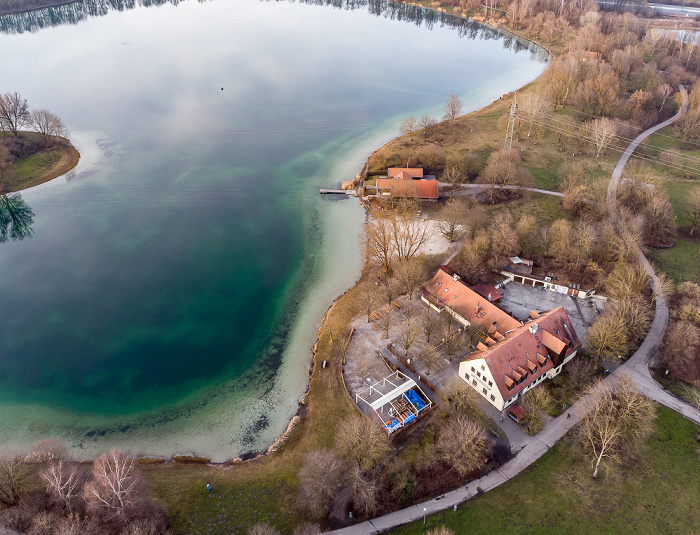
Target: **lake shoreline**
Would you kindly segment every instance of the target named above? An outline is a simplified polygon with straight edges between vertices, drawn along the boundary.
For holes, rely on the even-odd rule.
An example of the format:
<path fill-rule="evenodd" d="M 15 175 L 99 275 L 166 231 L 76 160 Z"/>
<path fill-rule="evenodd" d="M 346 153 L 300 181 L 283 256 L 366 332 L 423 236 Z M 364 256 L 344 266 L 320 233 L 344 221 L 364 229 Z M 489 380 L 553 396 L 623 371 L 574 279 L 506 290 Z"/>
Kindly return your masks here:
<path fill-rule="evenodd" d="M 289 383 L 290 376 L 298 387 L 298 390 L 294 389 L 294 397 L 287 406 L 297 405 L 296 412 L 293 408 L 283 416 L 288 419 L 284 425 L 275 426 L 275 432 L 278 433 L 285 431 L 281 435 L 277 435 L 273 437 L 271 432 L 266 438 L 271 442 L 262 442 L 241 456 L 247 459 L 256 458 L 261 454 L 271 453 L 274 446 L 280 447 L 284 442 L 286 437 L 292 440 L 300 431 L 293 432 L 295 425 L 293 422 L 308 421 L 311 419 L 307 416 L 303 415 L 304 411 L 305 401 L 310 392 L 315 392 L 314 385 L 312 385 L 309 377 L 310 373 L 314 373 L 315 367 L 318 361 L 319 367 L 323 360 L 328 360 L 328 352 L 323 353 L 323 349 L 319 354 L 312 350 L 312 358 L 309 362 L 307 350 L 311 349 L 312 344 L 316 348 L 319 344 L 322 346 L 328 342 L 324 330 L 333 316 L 337 317 L 333 310 L 333 304 L 337 302 L 341 297 L 357 287 L 357 283 L 362 280 L 362 275 L 363 269 L 360 265 L 358 270 L 353 269 L 350 276 L 341 277 L 339 273 L 332 274 L 325 282 L 326 290 L 324 296 L 317 296 L 313 313 L 308 316 L 315 315 L 311 329 L 308 321 L 304 326 L 306 345 L 304 349 L 304 354 L 298 356 L 295 362 L 298 362 L 299 370 L 294 374 L 287 377 Z M 210 456 L 215 457 L 214 450 L 218 447 L 215 441 L 212 449 L 201 447 L 195 448 L 195 455 L 199 454 L 206 458 Z M 364 160 L 370 151 L 366 151 L 366 145 L 360 154 L 356 154 L 349 165 L 353 168 Z M 384 137 L 377 143 L 371 145 L 376 146 L 382 145 L 382 141 L 390 137 L 395 138 L 391 130 L 384 129 Z M 168 455 L 167 450 L 172 448 L 167 447 L 160 451 L 164 454 L 161 458 L 175 460 L 177 455 L 182 454 Z M 485 93 L 486 95 L 493 94 L 497 97 L 500 92 L 498 86 L 490 87 Z M 341 223 L 341 229 L 354 228 L 362 228 L 353 219 L 351 227 Z M 220 463 L 216 462 L 211 464 L 222 464 L 231 463 L 235 461 L 232 456 L 227 458 Z M 483 97 L 476 101 L 474 105 L 478 106 L 487 102 Z M 164 436 L 163 446 L 168 439 L 177 438 L 174 432 L 170 437 Z M 476 111 L 487 109 L 488 105 L 480 107 Z M 297 393 L 301 394 L 301 403 L 297 403 L 298 398 Z M 508 35 L 518 35 L 510 31 L 501 29 L 508 32 Z M 176 444 L 173 444 L 173 449 L 181 448 Z M 314 332 L 312 328 L 316 330 L 315 343 L 314 342 Z M 356 257 L 357 264 L 361 264 L 361 261 Z M 348 274 L 347 265 L 343 271 Z M 308 302 L 302 306 L 308 308 Z M 332 303 L 327 308 L 324 304 Z M 535 75 L 538 73 L 532 72 L 531 75 Z M 295 419 L 301 416 L 301 420 Z M 117 438 L 116 431 L 114 438 Z M 391 143 L 391 139 L 386 142 Z M 299 345 L 297 351 L 301 349 Z M 321 302 L 320 297 L 324 298 Z M 359 213 L 359 207 L 356 208 Z M 190 451 L 193 449 L 186 448 Z M 331 298 L 335 295 L 335 299 Z M 237 454 L 232 452 L 234 456 Z"/>
<path fill-rule="evenodd" d="M 317 365 L 317 351 L 320 340 L 335 306 L 340 299 L 357 288 L 369 266 L 368 262 L 364 263 L 360 275 L 353 285 L 344 292 L 336 297 L 329 306 L 318 327 L 316 339 L 312 351 L 312 357 L 309 367 L 309 378 L 306 389 L 300 401 L 298 410 L 291 419 L 284 433 L 272 444 L 266 450 L 220 463 L 209 463 L 213 465 L 228 465 L 259 460 L 276 452 L 284 446 L 307 413 L 306 401 L 312 390 L 311 378 Z M 553 55 L 549 48 L 510 29 L 476 20 L 477 23 L 486 26 L 508 33 L 527 41 L 546 51 L 548 56 L 544 69 L 537 77 L 514 90 L 503 94 L 486 105 L 476 109 L 459 117 L 466 117 L 486 110 L 501 98 L 539 81 L 550 63 Z M 359 173 L 364 177 L 366 169 L 368 169 L 370 154 L 365 160 Z M 360 195 L 359 202 L 364 209 L 367 217 L 369 215 L 368 206 Z M 399 135 L 386 142 L 383 147 L 391 143 L 404 136 Z M 346 388 L 345 389 L 346 394 L 352 400 Z M 346 386 L 340 377 L 344 388 Z M 174 459 L 166 459 L 167 462 Z M 422 6 L 428 9 L 435 10 Z"/>

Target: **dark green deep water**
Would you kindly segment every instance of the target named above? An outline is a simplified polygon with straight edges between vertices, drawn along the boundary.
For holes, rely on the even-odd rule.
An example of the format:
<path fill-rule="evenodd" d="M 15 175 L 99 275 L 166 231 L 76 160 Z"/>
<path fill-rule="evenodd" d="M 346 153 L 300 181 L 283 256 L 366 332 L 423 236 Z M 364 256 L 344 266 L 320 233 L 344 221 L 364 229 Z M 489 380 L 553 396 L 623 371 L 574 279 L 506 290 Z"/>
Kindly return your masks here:
<path fill-rule="evenodd" d="M 438 117 L 447 93 L 456 92 L 470 110 L 533 79 L 542 69 L 544 56 L 507 37 L 469 24 L 454 28 L 407 8 L 381 2 L 336 8 L 322 4 L 222 0 L 119 9 L 117 2 L 87 3 L 0 20 L 2 91 L 19 91 L 35 108 L 46 108 L 63 117 L 83 158 L 75 173 L 22 194 L 35 214 L 32 238 L 0 246 L 0 441 L 30 441 L 50 433 L 73 441 L 94 441 L 97 449 L 117 443 L 148 454 L 207 449 L 208 440 L 186 441 L 187 433 L 209 436 L 212 449 L 224 457 L 262 447 L 283 430 L 304 387 L 315 325 L 332 298 L 349 287 L 358 270 L 356 235 L 363 215 L 354 200 L 335 201 L 318 196 L 319 186 L 332 186 L 355 175 L 369 151 L 395 135 L 402 117 L 427 113 Z M 304 332 L 292 348 L 289 337 L 301 324 Z M 243 410 L 248 395 L 256 410 Z M 173 447 L 158 445 L 160 435 Z"/>

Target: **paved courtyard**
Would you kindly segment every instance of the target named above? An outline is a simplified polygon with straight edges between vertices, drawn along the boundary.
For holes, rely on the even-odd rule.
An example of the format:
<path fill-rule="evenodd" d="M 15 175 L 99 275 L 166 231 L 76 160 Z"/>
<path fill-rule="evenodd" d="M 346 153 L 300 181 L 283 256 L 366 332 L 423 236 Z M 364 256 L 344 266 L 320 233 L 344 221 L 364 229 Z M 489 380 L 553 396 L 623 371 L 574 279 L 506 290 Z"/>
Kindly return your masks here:
<path fill-rule="evenodd" d="M 593 323 L 604 307 L 604 300 L 594 297 L 587 300 L 581 300 L 562 294 L 540 289 L 514 282 L 509 282 L 502 289 L 503 297 L 498 305 L 504 310 L 520 321 L 526 318 L 531 310 L 542 312 L 561 306 L 565 309 L 580 340 L 584 342 L 586 329 Z"/>

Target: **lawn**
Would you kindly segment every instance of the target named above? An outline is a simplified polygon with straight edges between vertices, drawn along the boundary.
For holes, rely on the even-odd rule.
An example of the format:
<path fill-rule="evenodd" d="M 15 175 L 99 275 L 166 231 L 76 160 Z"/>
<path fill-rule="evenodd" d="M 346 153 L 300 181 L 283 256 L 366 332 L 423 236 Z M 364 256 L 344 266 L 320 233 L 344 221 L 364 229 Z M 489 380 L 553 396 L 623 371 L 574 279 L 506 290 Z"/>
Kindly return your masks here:
<path fill-rule="evenodd" d="M 684 210 L 685 199 L 690 191 L 699 186 L 692 182 L 671 180 L 664 180 L 661 184 L 666 190 L 677 217 L 677 223 L 680 229 L 674 247 L 666 249 L 651 249 L 648 256 L 659 270 L 665 273 L 676 282 L 689 281 L 700 282 L 700 236 L 691 236 L 683 229 L 690 224 L 688 216 Z"/>
<path fill-rule="evenodd" d="M 602 477 L 595 481 L 590 477 L 591 466 L 579 458 L 571 445 L 567 443 L 557 445 L 521 475 L 498 488 L 459 507 L 456 512 L 451 510 L 428 517 L 425 527 L 421 521 L 393 530 L 397 534 L 422 534 L 434 527 L 445 525 L 456 533 L 540 534 L 559 533 L 603 534 L 614 533 L 700 533 L 700 517 L 697 513 L 697 504 L 700 499 L 700 454 L 697 440 L 700 428 L 665 407 L 658 407 L 656 429 L 639 458 L 609 477 Z"/>

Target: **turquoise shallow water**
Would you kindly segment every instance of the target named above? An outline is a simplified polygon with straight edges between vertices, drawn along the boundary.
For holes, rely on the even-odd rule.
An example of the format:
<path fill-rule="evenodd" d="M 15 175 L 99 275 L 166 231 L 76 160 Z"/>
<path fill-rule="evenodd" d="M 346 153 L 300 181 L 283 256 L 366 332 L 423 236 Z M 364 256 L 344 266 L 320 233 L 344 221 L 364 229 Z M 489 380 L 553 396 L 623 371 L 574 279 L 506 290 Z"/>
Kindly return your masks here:
<path fill-rule="evenodd" d="M 22 194 L 35 213 L 33 238 L 0 246 L 0 320 L 5 328 L 0 336 L 0 441 L 27 443 L 47 435 L 59 436 L 88 455 L 114 445 L 142 454 L 200 453 L 221 459 L 264 447 L 283 431 L 305 386 L 314 334 L 323 311 L 360 273 L 356 238 L 363 215 L 355 200 L 335 201 L 318 196 L 318 189 L 355 176 L 368 152 L 393 136 L 402 117 L 427 113 L 438 116 L 446 94 L 456 91 L 471 110 L 537 76 L 544 57 L 496 33 L 470 25 L 454 28 L 415 14 L 408 20 L 390 4 L 375 2 L 338 9 L 324 4 L 220 1 L 109 10 L 109 4 L 84 4 L 2 21 L 0 29 L 43 27 L 40 31 L 0 34 L 5 90 L 19 90 L 34 107 L 48 108 L 64 118 L 83 157 L 75 173 Z M 73 25 L 44 23 L 84 19 Z"/>

